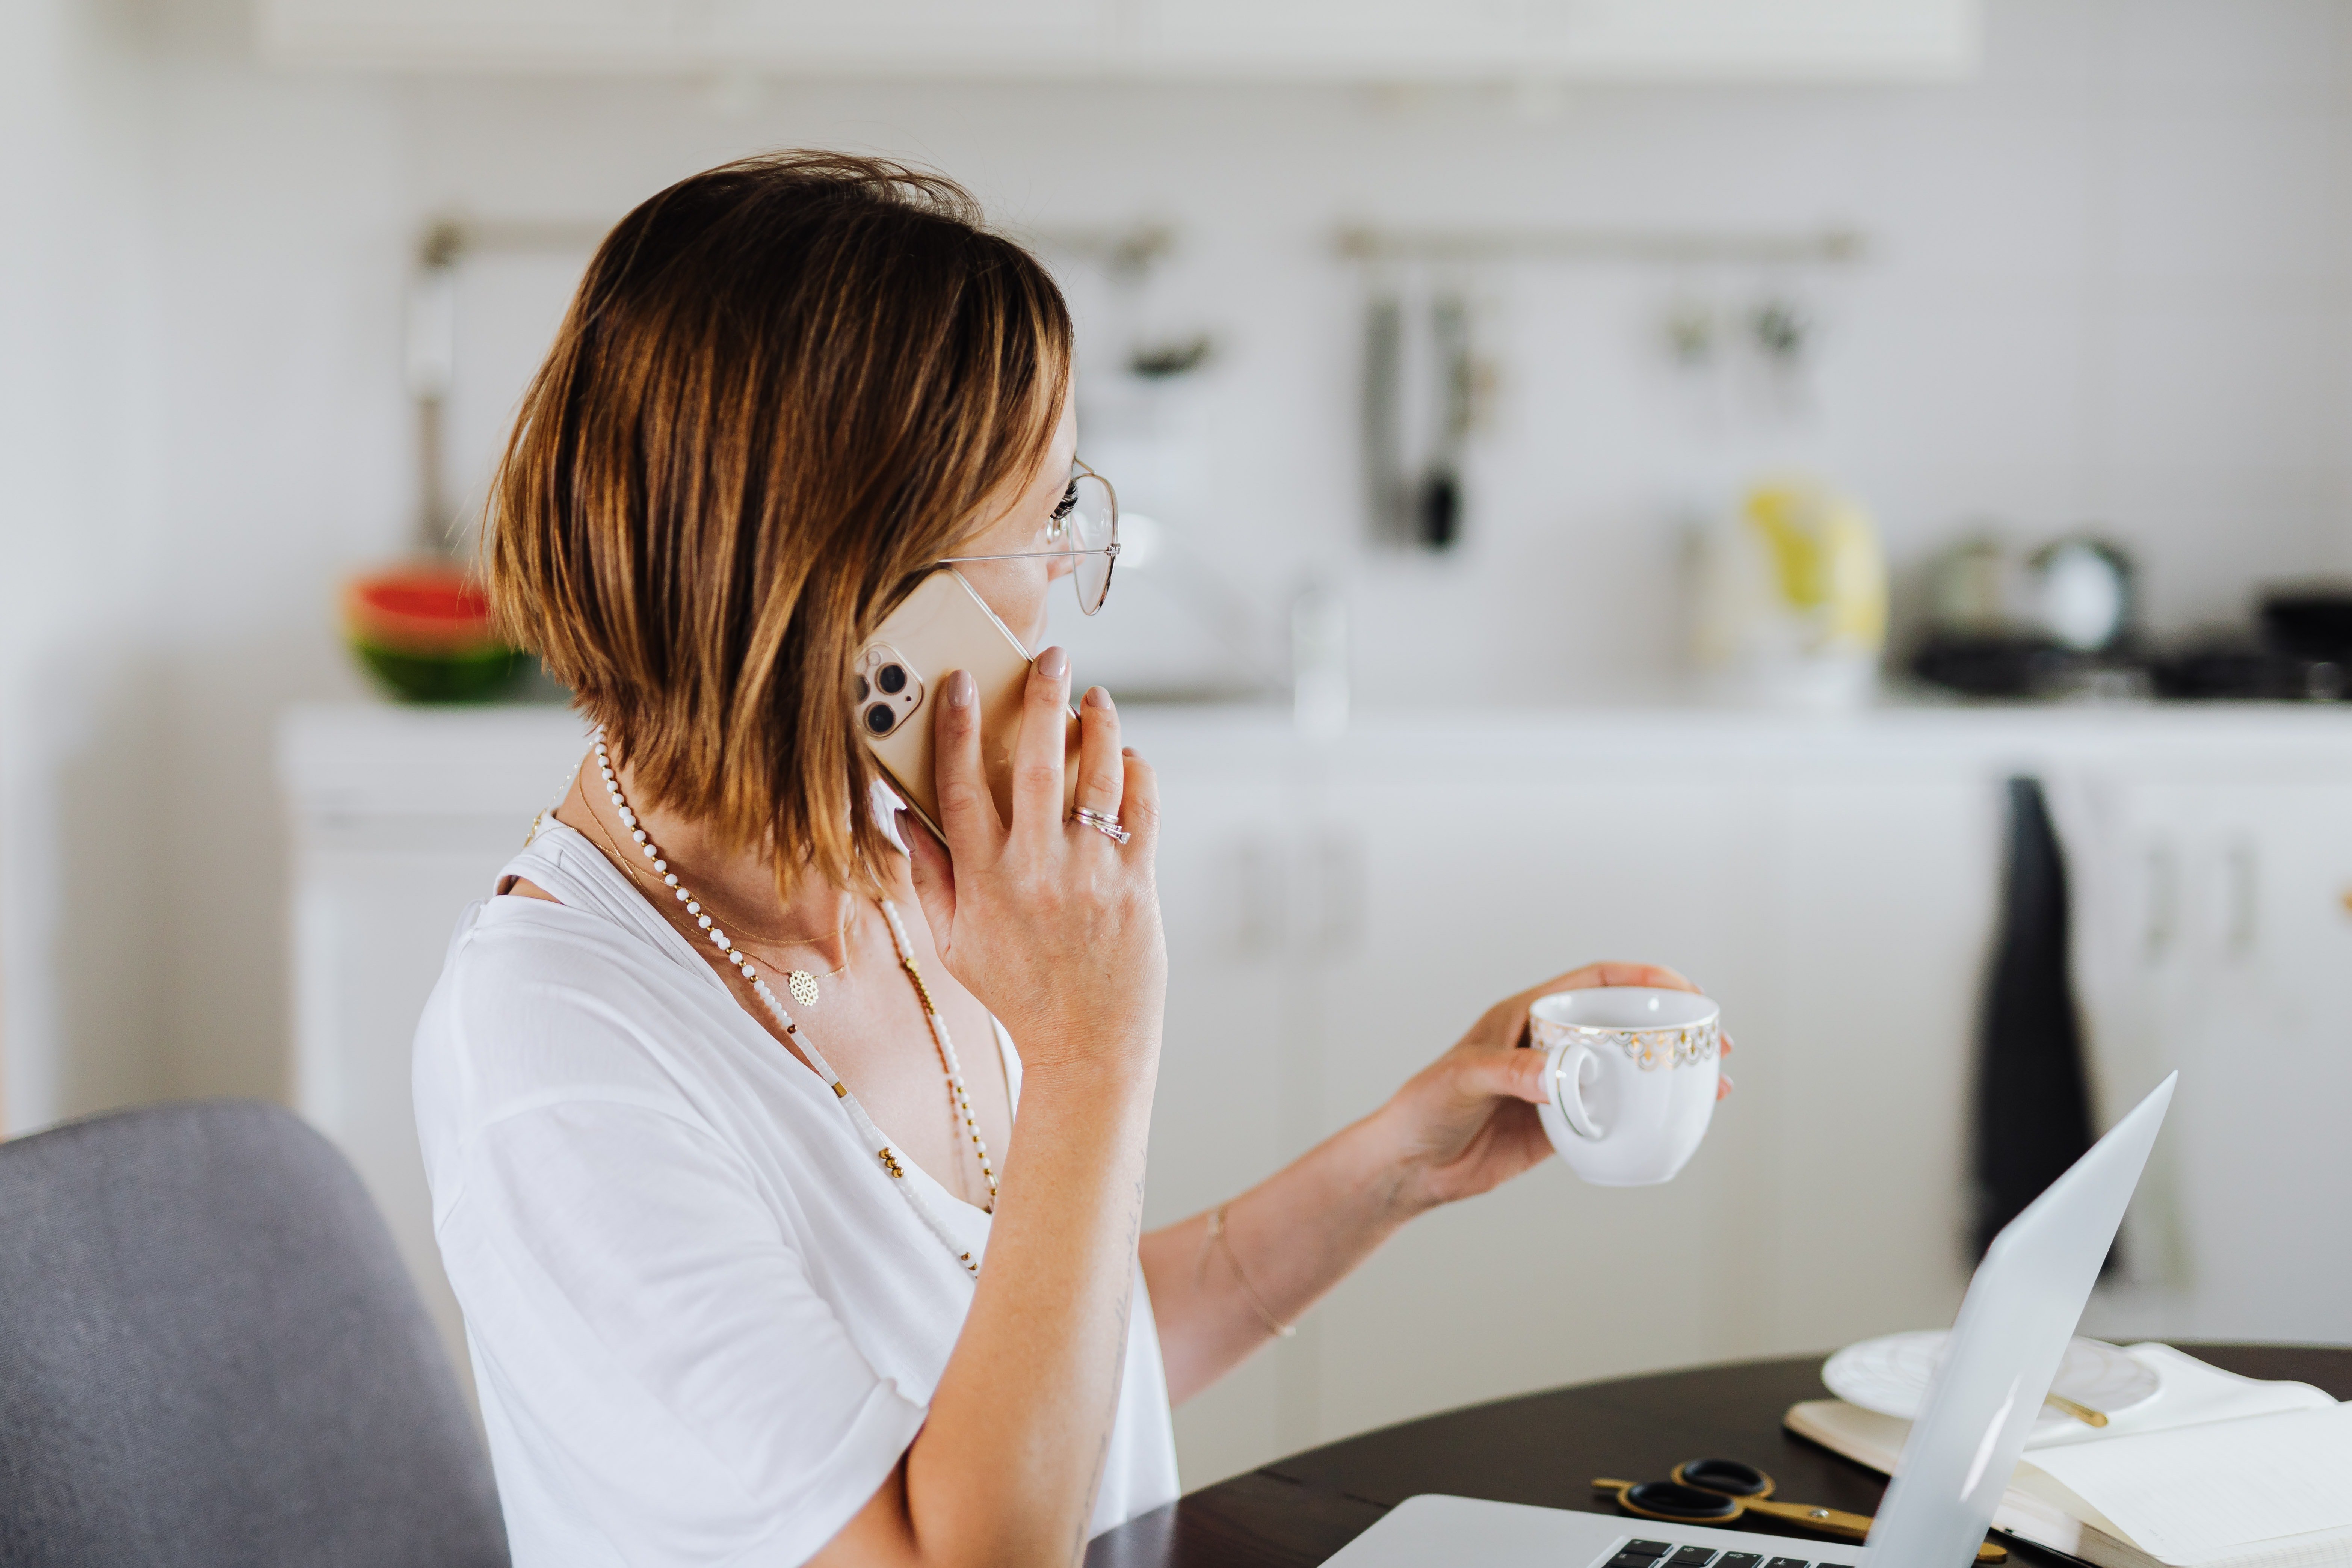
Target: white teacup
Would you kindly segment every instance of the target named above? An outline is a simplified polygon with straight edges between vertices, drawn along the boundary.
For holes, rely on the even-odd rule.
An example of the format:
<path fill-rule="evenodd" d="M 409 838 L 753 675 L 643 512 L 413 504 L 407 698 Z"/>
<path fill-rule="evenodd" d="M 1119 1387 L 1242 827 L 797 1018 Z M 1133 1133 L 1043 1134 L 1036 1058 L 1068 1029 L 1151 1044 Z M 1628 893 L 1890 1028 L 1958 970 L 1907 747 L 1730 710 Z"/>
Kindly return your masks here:
<path fill-rule="evenodd" d="M 1600 987 L 1565 992 L 1540 998 L 1531 1005 L 1531 1047 L 1547 1051 L 1545 1082 L 1549 1098 L 1538 1107 L 1542 1126 L 1564 1161 L 1590 1184 L 1615 1186 L 1659 1184 L 1673 1179 L 1696 1152 L 1708 1126 L 1717 1093 L 1720 1009 L 1716 1002 L 1693 993 L 1646 987 Z"/>

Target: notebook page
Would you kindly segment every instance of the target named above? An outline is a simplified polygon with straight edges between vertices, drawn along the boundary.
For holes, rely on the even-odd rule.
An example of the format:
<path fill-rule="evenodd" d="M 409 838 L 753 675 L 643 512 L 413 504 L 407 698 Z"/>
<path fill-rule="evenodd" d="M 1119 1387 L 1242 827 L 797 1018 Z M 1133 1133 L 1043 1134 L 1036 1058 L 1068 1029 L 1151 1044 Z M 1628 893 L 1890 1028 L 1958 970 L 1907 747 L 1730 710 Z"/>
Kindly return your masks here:
<path fill-rule="evenodd" d="M 2352 1404 L 2328 1406 L 2035 1450 L 2029 1461 L 2111 1520 L 2139 1549 L 2168 1564 L 2192 1564 L 2277 1538 L 2352 1527 Z"/>
<path fill-rule="evenodd" d="M 2300 1383 L 2254 1380 L 2214 1367 L 2166 1344 L 2146 1343 L 2127 1347 L 2126 1353 L 2158 1374 L 2159 1391 L 2142 1404 L 2114 1414 L 2108 1427 L 2095 1428 L 2078 1421 L 2044 1422 L 2028 1433 L 2025 1447 L 2029 1456 L 2052 1446 L 2105 1441 L 2137 1433 L 2292 1410 L 2332 1407 L 2336 1402 L 2323 1390 Z"/>

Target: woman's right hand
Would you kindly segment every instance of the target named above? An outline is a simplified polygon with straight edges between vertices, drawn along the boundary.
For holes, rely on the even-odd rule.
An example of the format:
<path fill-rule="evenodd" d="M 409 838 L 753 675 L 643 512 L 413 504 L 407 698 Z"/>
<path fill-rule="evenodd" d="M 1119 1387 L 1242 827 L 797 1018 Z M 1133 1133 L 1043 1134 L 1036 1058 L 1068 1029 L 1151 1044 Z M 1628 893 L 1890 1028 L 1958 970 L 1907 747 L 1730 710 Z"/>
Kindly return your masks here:
<path fill-rule="evenodd" d="M 934 734 L 940 841 L 909 831 L 913 879 L 943 965 L 1019 1039 L 1024 1075 L 1015 1139 L 1005 1157 L 983 1265 L 952 1353 L 932 1393 L 923 1424 L 898 1469 L 814 1561 L 833 1568 L 968 1568 L 1001 1563 L 1076 1565 L 1119 1406 L 1124 1354 L 1137 1281 L 1146 1146 L 1165 987 L 1165 957 L 1152 868 L 1160 820 L 1152 772 L 1121 750 L 1117 714 L 1105 693 L 1091 690 L 1082 707 L 1077 805 L 1122 821 L 1133 837 L 1126 845 L 1064 815 L 1068 659 L 1058 647 L 1038 657 L 1029 675 L 1013 763 L 1012 822 L 1002 821 L 983 773 L 974 680 L 960 670 L 939 683 Z"/>
<path fill-rule="evenodd" d="M 1069 661 L 1064 649 L 1051 647 L 1032 664 L 1013 766 L 1013 822 L 1003 822 L 982 770 L 976 683 L 966 670 L 948 677 L 935 719 L 936 792 L 945 849 L 927 832 L 909 832 L 913 880 L 942 961 L 952 974 L 1019 1039 L 1026 1074 L 1129 1061 L 1148 1068 L 1156 1057 L 1165 994 L 1165 953 L 1153 870 L 1160 819 L 1156 778 L 1148 764 L 1121 748 L 1118 718 L 1107 691 L 1092 688 L 1080 706 L 1077 805 L 1113 818 L 1132 835 L 1125 846 L 1063 812 Z"/>

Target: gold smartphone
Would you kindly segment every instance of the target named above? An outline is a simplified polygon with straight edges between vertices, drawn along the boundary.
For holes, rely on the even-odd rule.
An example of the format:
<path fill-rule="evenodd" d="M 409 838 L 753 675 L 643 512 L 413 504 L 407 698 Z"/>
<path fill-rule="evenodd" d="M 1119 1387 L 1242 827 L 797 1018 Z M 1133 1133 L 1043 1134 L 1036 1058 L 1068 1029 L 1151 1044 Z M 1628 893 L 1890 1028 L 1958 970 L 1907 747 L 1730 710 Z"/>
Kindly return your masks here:
<path fill-rule="evenodd" d="M 983 772 L 1002 822 L 1012 824 L 1012 763 L 1022 722 L 1026 681 L 1033 660 L 1021 643 L 959 572 L 944 567 L 929 574 L 858 650 L 854 662 L 853 698 L 858 729 L 898 790 L 925 824 L 939 834 L 932 700 L 949 673 L 968 669 L 977 682 Z M 1074 710 L 1067 717 L 1065 738 L 1065 816 L 1075 805 L 1080 727 Z"/>

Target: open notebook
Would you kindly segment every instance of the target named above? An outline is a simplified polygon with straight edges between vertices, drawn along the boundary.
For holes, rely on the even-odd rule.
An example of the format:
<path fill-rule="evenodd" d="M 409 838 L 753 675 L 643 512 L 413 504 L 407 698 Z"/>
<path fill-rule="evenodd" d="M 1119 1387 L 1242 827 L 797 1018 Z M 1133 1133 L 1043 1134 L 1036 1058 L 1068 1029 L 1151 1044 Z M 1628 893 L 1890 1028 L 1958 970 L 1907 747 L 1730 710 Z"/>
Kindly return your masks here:
<path fill-rule="evenodd" d="M 2105 1430 L 2074 1422 L 2032 1436 L 1995 1520 L 1995 1528 L 2107 1568 L 2311 1568 L 2352 1563 L 2352 1406 L 2303 1383 L 2260 1382 L 2219 1370 L 2163 1344 L 2141 1344 L 2126 1352 L 2159 1373 L 2162 1387 L 2144 1404 L 2114 1415 Z M 1832 1398 L 1793 1405 L 1783 1420 L 1790 1430 L 1878 1470 L 1891 1473 L 1911 1424 Z"/>

